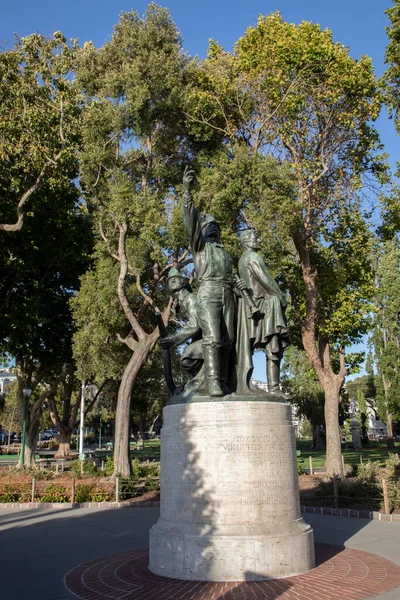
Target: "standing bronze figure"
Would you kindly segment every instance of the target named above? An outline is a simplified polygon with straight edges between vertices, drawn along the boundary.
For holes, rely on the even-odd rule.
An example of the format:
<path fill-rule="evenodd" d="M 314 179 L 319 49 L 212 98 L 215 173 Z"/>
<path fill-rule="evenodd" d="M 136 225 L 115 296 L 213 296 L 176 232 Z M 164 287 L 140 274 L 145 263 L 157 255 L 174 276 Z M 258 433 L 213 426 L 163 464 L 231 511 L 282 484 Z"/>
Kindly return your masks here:
<path fill-rule="evenodd" d="M 234 341 L 235 331 L 235 301 L 233 292 L 232 271 L 232 258 L 220 242 L 220 227 L 212 215 L 207 215 L 201 224 L 191 193 L 191 188 L 194 181 L 194 172 L 186 167 L 184 172 L 183 183 L 184 191 L 182 203 L 182 212 L 184 228 L 189 241 L 189 245 L 192 255 L 199 287 L 197 297 L 197 317 L 202 333 L 205 371 L 209 396 L 216 397 L 230 393 L 228 382 L 229 362 Z"/>
<path fill-rule="evenodd" d="M 240 278 L 244 280 L 255 305 L 258 309 L 258 314 L 251 310 L 248 302 L 243 298 L 239 300 L 237 343 L 238 392 L 243 393 L 255 392 L 250 383 L 253 366 L 252 355 L 255 349 L 260 348 L 264 349 L 267 361 L 267 371 L 268 393 L 280 395 L 280 366 L 285 347 L 290 344 L 290 340 L 285 313 L 287 303 L 285 295 L 268 271 L 263 258 L 258 251 L 260 247 L 260 240 L 255 230 L 247 229 L 241 236 L 241 244 L 243 251 L 238 267 Z"/>

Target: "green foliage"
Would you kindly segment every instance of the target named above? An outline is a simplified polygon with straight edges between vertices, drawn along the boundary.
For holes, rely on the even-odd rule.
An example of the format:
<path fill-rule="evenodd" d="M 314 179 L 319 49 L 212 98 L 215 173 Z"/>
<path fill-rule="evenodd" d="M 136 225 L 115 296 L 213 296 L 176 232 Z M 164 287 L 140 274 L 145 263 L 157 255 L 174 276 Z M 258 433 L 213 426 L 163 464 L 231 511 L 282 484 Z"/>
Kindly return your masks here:
<path fill-rule="evenodd" d="M 399 480 L 395 481 L 389 481 L 387 486 L 388 496 L 389 505 L 391 509 L 400 509 L 400 481 Z M 384 509 L 384 502 L 382 499 L 381 506 Z"/>
<path fill-rule="evenodd" d="M 400 417 L 400 325 L 399 321 L 400 307 L 400 251 L 397 236 L 390 240 L 382 243 L 376 250 L 376 283 L 374 329 L 372 337 L 372 341 L 374 346 L 377 375 L 375 380 L 377 397 L 377 407 L 379 414 L 383 420 L 387 421 L 389 413 Z"/>
<path fill-rule="evenodd" d="M 8 503 L 17 502 L 29 502 L 31 498 L 30 492 L 28 484 L 8 483 L 10 484 L 4 484 L 4 487 L 2 491 L 0 491 L 0 502 Z"/>
<path fill-rule="evenodd" d="M 371 240 L 359 193 L 364 174 L 370 173 L 382 181 L 385 177 L 385 162 L 379 151 L 379 141 L 373 122 L 379 114 L 381 99 L 376 85 L 371 60 L 365 56 L 358 61 L 351 58 L 348 49 L 333 41 L 331 32 L 309 22 L 302 22 L 298 26 L 284 22 L 279 13 L 260 17 L 256 27 L 248 29 L 237 43 L 233 54 L 226 53 L 212 40 L 208 59 L 200 65 L 198 78 L 188 97 L 188 110 L 195 127 L 201 123 L 224 133 L 224 151 L 211 158 L 211 174 L 201 175 L 204 191 L 197 194 L 201 201 L 205 195 L 217 198 L 214 204 L 203 202 L 225 216 L 227 228 L 239 229 L 244 220 L 239 210 L 243 208 L 247 219 L 262 237 L 262 248 L 273 271 L 281 275 L 281 283 L 290 290 L 291 297 L 290 316 L 295 317 L 298 324 L 313 331 L 314 340 L 307 349 L 310 357 L 315 353 L 315 344 L 321 340 L 320 348 L 351 345 L 369 329 L 373 276 L 371 265 Z M 225 231 L 230 250 L 237 252 L 237 242 Z M 313 368 L 323 369 L 322 358 L 313 357 Z M 280 154 L 279 167 L 269 155 L 276 151 Z M 335 356 L 330 356 L 331 365 L 335 367 Z"/>
<path fill-rule="evenodd" d="M 370 482 L 376 482 L 381 475 L 382 475 L 382 471 L 379 465 L 379 463 L 375 462 L 368 461 L 363 463 L 358 466 L 358 477 L 361 481 Z"/>
<path fill-rule="evenodd" d="M 180 34 L 166 9 L 150 3 L 142 19 L 136 11 L 122 12 L 111 39 L 99 50 L 87 43 L 79 54 L 77 82 L 84 89 L 86 102 L 83 118 L 83 147 L 81 155 L 81 180 L 86 200 L 92 208 L 99 233 L 93 268 L 83 277 L 80 294 L 72 301 L 73 311 L 79 329 L 74 339 L 74 354 L 81 378 L 93 377 L 97 382 L 109 376 L 120 380 L 132 353 L 132 347 L 137 336 L 127 318 L 127 304 L 138 318 L 138 324 L 146 335 L 154 330 L 155 322 L 152 302 L 162 307 L 167 302 L 160 273 L 175 253 L 177 258 L 184 240 L 181 229 L 176 191 L 181 181 L 184 162 L 189 150 L 182 106 L 190 62 L 182 49 Z M 122 253 L 129 263 L 123 283 L 126 304 L 118 285 Z M 124 238 L 123 250 L 120 242 L 122 234 Z M 147 295 L 147 302 L 142 293 L 143 289 Z"/>
<path fill-rule="evenodd" d="M 123 501 L 128 499 L 133 498 L 139 495 L 137 480 L 136 478 L 120 478 L 120 500 Z"/>
<path fill-rule="evenodd" d="M 41 497 L 41 502 L 56 503 L 70 502 L 70 493 L 64 487 L 57 484 L 58 483 L 53 483 L 46 487 Z"/>
<path fill-rule="evenodd" d="M 80 503 L 90 502 L 91 489 L 91 485 L 80 484 L 76 487 L 75 498 L 75 502 Z"/>
<path fill-rule="evenodd" d="M 105 490 L 97 486 L 95 486 L 91 489 L 90 494 L 90 501 L 93 502 L 104 502 L 109 501 L 112 499 L 111 494 L 110 494 Z"/>
<path fill-rule="evenodd" d="M 98 502 L 103 502 L 111 500 L 111 495 L 103 488 L 97 485 L 91 484 L 80 484 L 76 487 L 75 502 L 79 503 Z"/>
<path fill-rule="evenodd" d="M 381 502 L 382 494 L 381 486 L 370 481 L 362 480 L 345 480 L 337 480 L 339 503 L 339 507 L 344 508 L 348 507 L 361 509 L 378 510 Z M 328 480 L 323 480 L 319 481 L 317 487 L 311 490 L 305 490 L 301 492 L 301 503 L 313 506 L 335 506 L 334 489 L 333 479 Z"/>
<path fill-rule="evenodd" d="M 140 461 L 137 459 L 135 459 L 131 461 L 132 467 L 132 476 L 134 479 L 138 479 L 140 478 L 142 474 Z"/>
<path fill-rule="evenodd" d="M 79 286 L 79 277 L 87 269 L 92 240 L 91 224 L 80 198 L 75 182 L 78 172 L 76 150 L 80 143 L 80 95 L 72 83 L 72 70 L 75 63 L 76 43 L 69 44 L 58 31 L 51 40 L 37 34 L 17 41 L 15 47 L 0 54 L 0 70 L 2 74 L 0 88 L 1 104 L 0 113 L 0 184 L 1 192 L 0 221 L 15 222 L 15 208 L 22 196 L 27 194 L 39 177 L 39 183 L 30 203 L 31 210 L 25 216 L 23 234 L 2 234 L 4 238 L 0 248 L 0 260 L 2 264 L 0 319 L 1 356 L 15 357 L 18 377 L 17 414 L 20 419 L 23 411 L 22 387 L 29 383 L 32 391 L 28 421 L 29 439 L 37 439 L 42 405 L 50 391 L 54 392 L 65 365 L 72 362 L 71 340 L 74 328 L 68 301 Z"/>
<path fill-rule="evenodd" d="M 385 56 L 385 62 L 388 67 L 381 81 L 384 90 L 385 100 L 391 115 L 395 120 L 397 132 L 400 132 L 399 108 L 400 110 L 400 4 L 399 0 L 394 0 L 393 5 L 385 12 L 389 17 L 391 24 L 386 29 L 388 37 L 388 44 Z"/>
<path fill-rule="evenodd" d="M 13 49 L 0 51 L 0 187 L 1 191 L 0 222 L 17 222 L 16 208 L 19 202 L 21 211 L 25 210 L 23 196 L 34 190 L 33 186 L 39 179 L 39 185 L 45 182 L 50 189 L 57 187 L 57 182 L 61 177 L 65 182 L 74 177 L 76 167 L 76 151 L 79 145 L 80 105 L 80 90 L 74 85 L 72 76 L 78 47 L 75 39 L 69 43 L 59 30 L 49 38 L 37 33 L 21 39 L 16 37 Z M 41 200 L 36 192 L 29 204 L 33 215 Z"/>
<path fill-rule="evenodd" d="M 160 490 L 160 481 L 157 479 L 148 478 L 145 483 L 145 488 L 147 492 L 158 491 Z"/>
<path fill-rule="evenodd" d="M 400 477 L 400 456 L 396 453 L 389 453 L 389 458 L 386 460 L 385 465 L 384 473 L 383 477 L 387 479 L 396 479 Z"/>
<path fill-rule="evenodd" d="M 101 471 L 99 471 L 97 466 L 94 461 L 89 460 L 85 460 L 83 463 L 83 476 L 101 476 Z M 80 478 L 82 471 L 82 461 L 78 459 L 70 462 L 70 468 L 72 473 L 74 473 L 75 477 Z M 106 467 L 107 469 L 107 464 Z"/>
<path fill-rule="evenodd" d="M 113 475 L 114 471 L 114 460 L 113 456 L 108 456 L 106 459 L 104 467 L 104 471 L 107 476 L 109 476 Z"/>
<path fill-rule="evenodd" d="M 146 462 L 142 462 L 140 465 L 140 476 L 143 477 L 159 477 L 160 475 L 160 464 L 155 462 L 147 461 Z"/>

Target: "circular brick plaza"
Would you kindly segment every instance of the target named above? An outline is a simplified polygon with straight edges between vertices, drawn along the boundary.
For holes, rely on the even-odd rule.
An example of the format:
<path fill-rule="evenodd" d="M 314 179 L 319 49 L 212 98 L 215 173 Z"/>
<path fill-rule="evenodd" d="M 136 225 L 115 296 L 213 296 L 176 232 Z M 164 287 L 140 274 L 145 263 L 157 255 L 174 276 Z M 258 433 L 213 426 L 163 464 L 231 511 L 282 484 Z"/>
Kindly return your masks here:
<path fill-rule="evenodd" d="M 400 568 L 390 561 L 367 552 L 323 544 L 316 544 L 317 568 L 303 575 L 277 580 L 241 582 L 200 582 L 169 579 L 152 574 L 148 569 L 148 550 L 137 550 L 96 559 L 76 567 L 66 575 L 65 582 L 68 589 L 82 600 L 248 600 L 360 600 L 373 597 L 400 586 Z"/>

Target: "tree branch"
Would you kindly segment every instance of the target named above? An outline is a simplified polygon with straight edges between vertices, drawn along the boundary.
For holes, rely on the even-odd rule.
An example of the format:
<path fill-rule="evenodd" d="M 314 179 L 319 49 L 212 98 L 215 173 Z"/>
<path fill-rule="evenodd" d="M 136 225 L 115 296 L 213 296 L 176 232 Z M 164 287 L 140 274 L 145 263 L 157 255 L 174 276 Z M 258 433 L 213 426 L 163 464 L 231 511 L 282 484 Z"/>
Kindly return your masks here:
<path fill-rule="evenodd" d="M 125 314 L 132 328 L 135 332 L 139 340 L 142 340 L 146 338 L 146 334 L 133 312 L 130 305 L 126 294 L 125 283 L 128 272 L 128 262 L 126 252 L 126 236 L 128 227 L 126 223 L 124 223 L 119 226 L 120 231 L 119 240 L 119 249 L 118 253 L 120 262 L 120 271 L 118 279 L 118 297 Z"/>

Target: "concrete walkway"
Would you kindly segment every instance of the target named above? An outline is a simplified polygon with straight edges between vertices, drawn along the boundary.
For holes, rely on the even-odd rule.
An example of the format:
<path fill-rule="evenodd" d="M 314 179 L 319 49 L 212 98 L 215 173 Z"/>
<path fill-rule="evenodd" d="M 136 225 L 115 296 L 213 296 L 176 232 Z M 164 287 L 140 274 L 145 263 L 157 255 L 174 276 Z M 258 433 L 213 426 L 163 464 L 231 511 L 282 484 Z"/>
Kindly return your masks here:
<path fill-rule="evenodd" d="M 14 510 L 0 510 L 0 600 L 70 600 L 75 597 L 65 587 L 63 581 L 65 574 L 77 565 L 98 557 L 148 547 L 148 529 L 157 521 L 159 508 L 126 508 L 97 510 L 79 509 L 46 510 L 36 509 Z M 363 550 L 387 558 L 400 566 L 400 523 L 392 523 L 308 514 L 303 517 L 313 526 L 316 541 Z M 376 597 L 380 600 L 400 600 L 399 588 Z"/>

